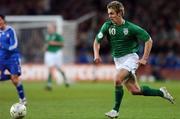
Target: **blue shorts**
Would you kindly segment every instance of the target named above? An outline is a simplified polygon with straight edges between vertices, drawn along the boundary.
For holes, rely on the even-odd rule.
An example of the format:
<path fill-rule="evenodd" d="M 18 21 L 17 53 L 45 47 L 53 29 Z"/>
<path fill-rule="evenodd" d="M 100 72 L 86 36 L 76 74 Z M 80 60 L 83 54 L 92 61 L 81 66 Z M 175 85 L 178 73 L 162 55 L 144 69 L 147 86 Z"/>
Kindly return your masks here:
<path fill-rule="evenodd" d="M 16 58 L 4 60 L 0 60 L 0 69 L 1 73 L 0 71 L 1 75 L 5 74 L 6 69 L 10 74 L 11 75 L 16 75 L 20 76 L 21 74 L 21 67 L 20 58 L 16 57 Z"/>

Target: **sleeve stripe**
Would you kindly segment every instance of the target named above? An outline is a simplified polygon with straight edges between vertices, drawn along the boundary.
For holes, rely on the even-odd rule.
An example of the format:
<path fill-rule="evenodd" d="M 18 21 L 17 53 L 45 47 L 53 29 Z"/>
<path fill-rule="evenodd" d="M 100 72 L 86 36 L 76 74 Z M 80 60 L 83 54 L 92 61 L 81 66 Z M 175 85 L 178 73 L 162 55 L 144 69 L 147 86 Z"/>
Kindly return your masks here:
<path fill-rule="evenodd" d="M 12 35 L 14 35 L 14 38 L 15 42 L 11 47 L 10 45 L 9 50 L 13 50 L 13 49 L 17 48 L 18 43 L 16 34 L 14 29 L 12 27 L 11 29 L 13 33 Z"/>

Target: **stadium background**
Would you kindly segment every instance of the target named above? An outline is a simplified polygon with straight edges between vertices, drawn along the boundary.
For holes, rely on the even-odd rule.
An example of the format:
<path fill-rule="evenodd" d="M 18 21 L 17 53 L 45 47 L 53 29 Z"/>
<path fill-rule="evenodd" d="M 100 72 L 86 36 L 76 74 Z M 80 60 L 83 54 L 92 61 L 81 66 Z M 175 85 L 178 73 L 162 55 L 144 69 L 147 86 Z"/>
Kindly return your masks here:
<path fill-rule="evenodd" d="M 62 34 L 66 34 L 66 36 L 71 36 L 72 39 L 65 37 L 66 42 L 65 47 L 65 54 L 66 54 L 64 58 L 65 64 L 92 64 L 93 60 L 92 44 L 94 39 L 95 35 L 102 24 L 107 18 L 106 9 L 106 4 L 111 0 L 68 0 L 68 2 L 64 0 L 59 1 L 57 0 L 25 0 L 27 1 L 19 0 L 0 0 L 0 13 L 8 15 L 14 15 L 19 16 L 26 15 L 37 16 L 42 15 L 58 15 L 63 17 L 64 23 L 74 23 L 71 21 L 76 21 L 74 32 L 66 32 L 66 29 L 70 29 L 74 24 L 69 24 L 69 27 L 64 27 L 62 30 Z M 149 61 L 149 65 L 140 69 L 138 74 L 144 74 L 142 79 L 149 78 L 154 78 L 158 80 L 175 79 L 179 79 L 180 61 L 180 53 L 179 55 L 180 47 L 180 8 L 176 5 L 179 4 L 179 0 L 174 0 L 174 2 L 168 2 L 165 0 L 159 0 L 155 2 L 150 0 L 124 0 L 123 3 L 124 4 L 126 13 L 125 18 L 141 26 L 147 30 L 150 34 L 154 42 L 152 52 Z M 38 28 L 33 30 L 24 29 L 22 30 L 23 34 L 18 34 L 20 42 L 20 48 L 23 55 L 23 64 L 43 64 L 43 54 L 42 49 L 44 37 L 44 30 L 39 32 Z M 101 54 L 102 54 L 103 64 L 112 64 L 113 62 L 109 50 L 108 44 L 107 42 L 103 42 Z M 93 70 L 88 71 L 93 75 Z M 141 54 L 143 49 L 141 49 L 140 54 Z"/>
<path fill-rule="evenodd" d="M 53 15 L 53 17 L 62 16 L 64 26 L 61 32 L 66 37 L 64 53 L 65 53 L 65 64 L 63 68 L 67 74 L 68 78 L 78 80 L 96 80 L 94 81 L 78 81 L 72 84 L 68 89 L 62 85 L 53 85 L 53 89 L 50 93 L 44 90 L 45 85 L 45 81 L 41 81 L 47 77 L 47 70 L 43 64 L 43 54 L 42 50 L 45 30 L 41 28 L 32 29 L 31 23 L 29 26 L 25 21 L 15 25 L 18 35 L 20 47 L 23 57 L 23 74 L 22 78 L 28 81 L 23 81 L 26 94 L 28 100 L 27 115 L 24 119 L 98 119 L 105 119 L 104 112 L 111 108 L 114 97 L 112 96 L 114 88 L 113 89 L 112 73 L 114 73 L 114 68 L 107 42 L 103 42 L 101 53 L 103 57 L 103 65 L 97 67 L 92 64 L 93 60 L 92 44 L 95 35 L 102 24 L 107 18 L 106 9 L 106 5 L 110 0 L 0 0 L 0 13 L 10 16 L 28 16 L 39 17 Z M 149 61 L 149 65 L 138 70 L 139 77 L 143 80 L 152 79 L 151 75 L 154 76 L 156 80 L 163 80 L 159 82 L 140 82 L 140 84 L 146 85 L 147 84 L 158 89 L 161 86 L 166 86 L 168 90 L 172 93 L 176 100 L 176 104 L 172 105 L 160 98 L 132 97 L 125 89 L 125 93 L 120 116 L 121 119 L 179 119 L 180 115 L 179 111 L 180 103 L 180 86 L 179 88 L 180 73 L 180 9 L 178 5 L 180 2 L 179 0 L 167 1 L 169 0 L 122 0 L 123 5 L 124 3 L 126 13 L 125 18 L 145 28 L 151 35 L 154 42 L 152 52 Z M 18 101 L 16 92 L 10 81 L 0 83 L 0 119 L 9 119 L 10 117 L 9 110 L 12 104 Z M 31 26 L 29 29 L 19 29 L 17 28 L 28 27 Z M 94 79 L 111 80 L 109 81 L 99 81 Z M 65 50 L 69 48 L 71 50 Z M 142 52 L 141 48 L 140 55 Z"/>

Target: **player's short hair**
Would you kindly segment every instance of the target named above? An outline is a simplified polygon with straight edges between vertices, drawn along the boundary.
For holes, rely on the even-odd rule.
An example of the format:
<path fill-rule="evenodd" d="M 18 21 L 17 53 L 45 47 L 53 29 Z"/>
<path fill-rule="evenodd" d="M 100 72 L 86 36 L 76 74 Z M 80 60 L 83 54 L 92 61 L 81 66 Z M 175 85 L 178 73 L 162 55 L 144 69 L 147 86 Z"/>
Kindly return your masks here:
<path fill-rule="evenodd" d="M 114 9 L 116 13 L 120 13 L 121 11 L 121 15 L 124 16 L 124 7 L 122 3 L 118 1 L 114 1 L 110 2 L 107 6 L 107 9 L 112 8 L 110 9 Z"/>
<path fill-rule="evenodd" d="M 0 15 L 0 19 L 1 17 L 4 21 L 5 19 L 5 15 L 1 14 Z"/>

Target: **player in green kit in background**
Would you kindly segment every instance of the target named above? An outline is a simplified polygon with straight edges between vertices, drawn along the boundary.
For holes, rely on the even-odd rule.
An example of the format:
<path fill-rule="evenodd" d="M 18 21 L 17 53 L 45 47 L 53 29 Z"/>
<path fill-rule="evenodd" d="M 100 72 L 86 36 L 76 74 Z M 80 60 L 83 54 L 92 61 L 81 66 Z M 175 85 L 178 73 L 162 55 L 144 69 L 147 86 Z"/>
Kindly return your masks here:
<path fill-rule="evenodd" d="M 64 73 L 61 69 L 61 66 L 63 62 L 63 58 L 62 49 L 64 45 L 64 40 L 62 36 L 56 32 L 56 28 L 55 24 L 51 23 L 52 24 L 48 24 L 47 29 L 48 35 L 47 33 L 46 40 L 45 48 L 46 50 L 44 58 L 45 62 L 45 63 L 49 69 L 49 73 L 48 76 L 46 89 L 49 90 L 53 89 L 52 88 L 52 78 L 54 78 L 53 73 L 53 72 L 55 69 L 59 71 L 62 75 L 64 80 L 65 86 L 68 87 L 69 85 L 67 81 L 67 79 Z M 56 79 L 57 81 L 58 83 L 58 79 Z"/>
<path fill-rule="evenodd" d="M 163 98 L 171 102 L 172 103 L 174 103 L 174 99 L 166 89 L 165 87 L 161 87 L 160 89 L 154 89 L 147 86 L 139 86 L 138 81 L 137 83 L 135 72 L 139 66 L 144 65 L 146 64 L 152 47 L 152 42 L 153 42 L 150 36 L 145 30 L 138 26 L 130 22 L 123 19 L 124 13 L 124 9 L 123 4 L 117 1 L 111 1 L 107 6 L 108 15 L 110 20 L 106 21 L 102 26 L 94 41 L 94 47 L 93 45 L 94 53 L 94 62 L 97 64 L 101 62 L 101 58 L 99 54 L 100 47 L 100 43 L 106 35 L 111 47 L 111 52 L 114 59 L 115 67 L 116 65 L 115 86 L 115 103 L 113 108 L 109 112 L 105 113 L 106 116 L 112 118 L 117 118 L 119 115 L 119 110 L 123 96 L 123 85 L 134 95 L 154 96 L 158 96 Z M 144 51 L 143 57 L 139 59 L 139 57 L 137 53 L 139 49 L 139 45 L 138 40 L 145 42 Z"/>

